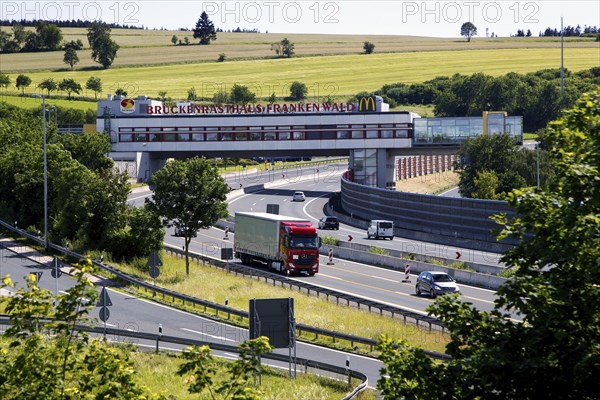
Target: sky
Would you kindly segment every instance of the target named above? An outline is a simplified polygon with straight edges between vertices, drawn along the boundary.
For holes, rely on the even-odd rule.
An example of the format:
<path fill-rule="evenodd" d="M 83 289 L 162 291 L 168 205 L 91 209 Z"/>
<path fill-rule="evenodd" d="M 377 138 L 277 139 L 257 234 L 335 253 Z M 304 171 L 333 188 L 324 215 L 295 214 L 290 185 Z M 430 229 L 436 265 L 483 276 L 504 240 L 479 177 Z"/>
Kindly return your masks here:
<path fill-rule="evenodd" d="M 434 37 L 460 37 L 460 26 L 470 20 L 477 28 L 479 38 L 494 34 L 500 36 L 514 35 L 518 29 L 525 31 L 530 30 L 534 36 L 548 27 L 560 28 L 561 16 L 565 26 L 600 26 L 600 0 L 591 0 L 502 1 L 419 1 L 381 0 L 369 1 L 342 0 L 332 1 L 301 0 L 229 1 L 171 1 L 167 0 L 127 1 L 104 0 L 88 1 L 67 0 L 49 1 L 20 1 L 2 0 L 0 4 L 0 19 L 73 19 L 96 20 L 161 29 L 193 28 L 202 11 L 206 11 L 216 27 L 225 30 L 240 28 L 272 33 L 320 33 L 429 36 Z"/>

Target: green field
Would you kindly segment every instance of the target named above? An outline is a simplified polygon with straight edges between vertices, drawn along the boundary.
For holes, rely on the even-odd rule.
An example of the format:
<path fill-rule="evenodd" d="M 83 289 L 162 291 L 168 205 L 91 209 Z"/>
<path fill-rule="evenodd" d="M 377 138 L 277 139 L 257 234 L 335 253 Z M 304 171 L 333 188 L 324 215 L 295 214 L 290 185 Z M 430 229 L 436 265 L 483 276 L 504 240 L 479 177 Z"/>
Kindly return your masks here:
<path fill-rule="evenodd" d="M 555 38 L 480 38 L 468 43 L 462 39 L 432 38 L 400 36 L 336 35 L 293 35 L 246 33 L 222 33 L 213 45 L 172 46 L 169 39 L 174 34 L 181 38 L 190 32 L 115 29 L 112 36 L 122 47 L 113 66 L 109 70 L 95 69 L 97 65 L 89 58 L 89 50 L 79 50 L 80 63 L 74 71 L 68 71 L 62 61 L 63 51 L 39 53 L 3 54 L 0 65 L 2 72 L 9 73 L 13 83 L 7 90 L 7 94 L 16 93 L 14 82 L 18 73 L 26 73 L 33 81 L 27 92 L 40 91 L 35 87 L 47 77 L 59 81 L 65 78 L 73 78 L 83 86 L 90 76 L 99 76 L 103 83 L 103 97 L 119 88 L 125 89 L 130 96 L 145 95 L 155 98 L 162 89 L 173 99 L 186 99 L 188 89 L 194 87 L 199 96 L 209 98 L 218 90 L 229 90 L 234 83 L 246 85 L 263 100 L 273 93 L 280 97 L 289 95 L 288 85 L 295 80 L 303 82 L 309 87 L 309 101 L 318 101 L 327 95 L 341 100 L 358 92 L 378 89 L 384 84 L 399 82 L 410 83 L 420 82 L 439 76 L 480 72 L 495 76 L 511 72 L 525 73 L 547 68 L 558 68 L 560 61 L 559 41 Z M 580 38 L 567 40 L 565 51 L 565 67 L 573 71 L 599 66 L 600 43 Z M 285 36 L 294 42 L 298 57 L 287 59 L 275 59 L 269 45 L 280 40 Z M 65 40 L 80 39 L 86 44 L 85 29 L 64 28 Z M 361 55 L 362 43 L 367 40 L 376 44 L 375 54 Z M 227 54 L 227 61 L 220 63 L 215 61 L 220 53 Z"/>

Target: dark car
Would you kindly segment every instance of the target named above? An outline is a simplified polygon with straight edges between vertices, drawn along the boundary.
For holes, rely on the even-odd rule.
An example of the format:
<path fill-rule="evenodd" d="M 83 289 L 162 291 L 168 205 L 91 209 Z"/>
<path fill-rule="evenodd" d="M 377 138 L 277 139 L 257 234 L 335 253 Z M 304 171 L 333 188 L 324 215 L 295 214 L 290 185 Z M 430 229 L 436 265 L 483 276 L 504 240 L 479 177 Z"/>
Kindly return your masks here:
<path fill-rule="evenodd" d="M 174 234 L 174 236 L 180 237 L 184 237 L 186 233 L 187 228 L 185 227 L 175 227 Z M 197 232 L 193 232 L 191 236 L 193 237 L 197 237 Z"/>
<path fill-rule="evenodd" d="M 435 271 L 424 271 L 419 274 L 416 281 L 415 291 L 418 296 L 424 293 L 428 294 L 431 298 L 435 298 L 438 295 L 449 293 L 459 293 L 460 289 L 453 278 L 445 272 Z"/>
<path fill-rule="evenodd" d="M 321 229 L 332 229 L 339 230 L 339 222 L 337 218 L 338 217 L 329 216 L 325 216 L 319 220 L 318 224 L 318 228 Z"/>

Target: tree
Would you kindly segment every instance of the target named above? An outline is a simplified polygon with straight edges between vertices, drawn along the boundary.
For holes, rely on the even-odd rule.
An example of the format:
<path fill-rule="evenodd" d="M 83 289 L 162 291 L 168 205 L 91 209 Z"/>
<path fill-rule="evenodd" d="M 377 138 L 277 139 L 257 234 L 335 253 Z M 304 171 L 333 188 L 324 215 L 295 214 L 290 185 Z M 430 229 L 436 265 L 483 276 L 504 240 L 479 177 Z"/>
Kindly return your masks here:
<path fill-rule="evenodd" d="M 167 91 L 166 91 L 162 90 L 164 91 L 159 91 L 158 94 L 161 101 L 163 102 L 167 101 Z"/>
<path fill-rule="evenodd" d="M 281 55 L 286 57 L 291 58 L 293 54 L 295 54 L 294 48 L 294 44 L 291 42 L 286 38 L 285 38 L 280 42 L 281 46 Z"/>
<path fill-rule="evenodd" d="M 87 276 L 93 272 L 90 260 L 83 260 L 70 271 L 76 281 L 74 286 L 55 296 L 50 290 L 39 288 L 36 279 L 30 276 L 25 279 L 25 287 L 18 289 L 9 276 L 3 277 L 0 288 L 8 287 L 16 291 L 14 296 L 6 297 L 6 312 L 10 314 L 11 326 L 3 333 L 6 339 L 0 346 L 0 396 L 5 399 L 29 399 L 104 398 L 119 398 L 126 399 L 147 398 L 144 390 L 137 386 L 133 364 L 129 359 L 128 352 L 112 347 L 100 338 L 92 338 L 77 327 L 77 324 L 92 324 L 89 314 L 98 297 L 97 290 Z M 84 304 L 81 299 L 89 299 Z"/>
<path fill-rule="evenodd" d="M 25 88 L 29 87 L 31 83 L 31 78 L 23 74 L 21 74 L 17 76 L 16 81 L 16 87 L 22 91 L 22 95 L 24 95 L 24 92 Z"/>
<path fill-rule="evenodd" d="M 499 183 L 498 177 L 496 176 L 495 172 L 483 170 L 484 171 L 478 171 L 473 183 L 474 188 L 474 192 L 472 193 L 472 197 L 480 199 L 488 199 L 493 200 L 498 198 L 499 196 L 496 194 Z"/>
<path fill-rule="evenodd" d="M 39 47 L 40 48 L 36 50 L 43 50 L 52 51 L 60 49 L 60 45 L 63 37 L 60 28 L 55 24 L 49 23 L 45 21 L 38 21 L 36 26 L 36 30 L 38 38 Z"/>
<path fill-rule="evenodd" d="M 127 97 L 128 94 L 127 91 L 122 88 L 117 88 L 115 91 L 115 95 L 123 97 Z"/>
<path fill-rule="evenodd" d="M 470 42 L 472 36 L 478 35 L 477 34 L 477 29 L 475 25 L 473 23 L 469 22 L 464 22 L 466 23 L 462 24 L 460 34 L 465 37 L 467 38 L 468 42 Z"/>
<path fill-rule="evenodd" d="M 88 33 L 87 35 L 90 46 L 92 50 L 91 57 L 93 60 L 99 63 L 106 69 L 110 67 L 115 59 L 120 46 L 110 38 L 110 33 L 111 29 L 107 24 L 100 22 L 94 22 L 88 29 Z"/>
<path fill-rule="evenodd" d="M 49 96 L 51 92 L 57 90 L 58 86 L 56 82 L 51 78 L 50 78 L 43 80 L 39 85 L 38 83 L 38 88 L 42 89 L 47 91 L 47 96 Z"/>
<path fill-rule="evenodd" d="M 190 101 L 196 101 L 198 97 L 197 94 L 195 87 L 191 87 L 187 92 L 187 100 Z"/>
<path fill-rule="evenodd" d="M 308 88 L 307 88 L 306 84 L 296 81 L 291 84 L 290 89 L 290 95 L 292 99 L 297 100 L 301 100 L 305 99 L 308 92 Z"/>
<path fill-rule="evenodd" d="M 81 85 L 71 78 L 64 78 L 58 85 L 59 90 L 67 92 L 68 96 L 68 99 L 71 99 L 71 95 L 73 92 L 77 94 L 81 93 L 82 89 Z"/>
<path fill-rule="evenodd" d="M 365 54 L 371 54 L 374 52 L 375 46 L 373 43 L 366 41 L 365 41 L 363 45 L 363 47 Z"/>
<path fill-rule="evenodd" d="M 209 45 L 211 41 L 213 41 L 217 39 L 216 31 L 213 22 L 209 20 L 207 13 L 203 11 L 195 26 L 193 36 L 196 39 L 200 39 L 200 45 Z"/>
<path fill-rule="evenodd" d="M 493 172 L 498 182 L 495 195 L 506 193 L 514 189 L 525 187 L 527 183 L 523 177 L 516 173 L 515 165 L 518 165 L 519 149 L 514 140 L 508 135 L 504 134 L 502 135 L 482 135 L 476 138 L 468 139 L 461 147 L 459 155 L 460 159 L 459 172 L 460 176 L 459 185 L 460 191 L 463 196 L 471 198 L 476 196 L 477 188 L 475 182 L 480 172 L 484 171 Z M 530 169 L 535 168 L 535 164 L 531 164 Z"/>
<path fill-rule="evenodd" d="M 227 365 L 227 372 L 229 376 L 225 379 L 216 376 L 218 360 L 211 353 L 210 347 L 206 345 L 201 347 L 194 346 L 184 350 L 183 357 L 187 361 L 180 365 L 177 373 L 182 376 L 191 375 L 186 381 L 190 382 L 189 393 L 201 393 L 206 389 L 221 395 L 223 399 L 258 400 L 263 398 L 263 393 L 251 383 L 251 378 L 257 374 L 261 374 L 263 370 L 260 359 L 262 354 L 272 351 L 267 337 L 262 336 L 239 345 L 240 354 L 237 360 Z"/>
<path fill-rule="evenodd" d="M 276 55 L 279 56 L 283 53 L 281 53 L 282 48 L 281 43 L 275 43 L 271 44 L 271 50 L 275 51 Z"/>
<path fill-rule="evenodd" d="M 0 74 L 0 87 L 4 88 L 5 89 L 9 86 L 11 82 L 10 78 L 7 74 L 1 73 Z"/>
<path fill-rule="evenodd" d="M 79 39 L 75 40 L 77 41 L 73 40 L 69 41 L 70 42 L 65 42 L 63 46 L 63 49 L 66 50 L 69 48 L 71 48 L 75 50 L 82 50 L 83 48 L 83 42 Z"/>
<path fill-rule="evenodd" d="M 101 78 L 97 77 L 90 77 L 86 82 L 86 89 L 94 91 L 95 97 L 96 100 L 97 98 L 97 94 L 102 92 L 102 85 Z"/>
<path fill-rule="evenodd" d="M 269 104 L 274 104 L 277 100 L 277 98 L 274 91 L 268 98 L 267 100 Z"/>
<path fill-rule="evenodd" d="M 410 349 L 402 342 L 398 348 L 392 347 L 386 338 L 381 343 L 382 359 L 386 365 L 378 386 L 386 398 L 427 399 L 461 398 L 478 399 L 537 399 L 542 392 L 545 399 L 597 399 L 595 383 L 600 373 L 600 356 L 598 352 L 600 323 L 600 271 L 597 266 L 600 255 L 600 190 L 598 149 L 600 145 L 600 89 L 583 95 L 574 108 L 566 112 L 561 120 L 551 124 L 547 140 L 558 181 L 549 191 L 532 188 L 510 192 L 508 202 L 515 210 L 515 217 L 498 216 L 496 220 L 504 226 L 499 239 L 511 236 L 519 240 L 519 245 L 506 252 L 501 259 L 514 273 L 512 278 L 499 289 L 493 312 L 482 312 L 453 296 L 439 298 L 428 310 L 445 324 L 451 338 L 445 352 L 454 358 L 450 361 L 438 364 L 427 358 L 422 351 Z M 522 322 L 509 320 L 507 312 L 522 316 Z"/>
<path fill-rule="evenodd" d="M 229 187 L 218 173 L 217 168 L 204 158 L 196 157 L 182 161 L 176 160 L 168 162 L 165 167 L 153 175 L 152 180 L 155 185 L 154 195 L 149 204 L 150 209 L 162 217 L 165 226 L 173 226 L 184 231 L 184 247 L 186 262 L 186 274 L 189 274 L 189 244 L 193 236 L 199 229 L 208 228 L 220 219 L 228 216 L 226 199 L 226 195 L 229 191 Z"/>
<path fill-rule="evenodd" d="M 251 92 L 247 86 L 236 84 L 234 84 L 231 91 L 230 99 L 232 103 L 237 104 L 245 104 L 250 103 L 255 101 L 256 95 L 252 92 Z"/>
<path fill-rule="evenodd" d="M 171 41 L 173 45 L 177 45 L 178 39 L 176 35 L 173 35 L 171 39 Z"/>
<path fill-rule="evenodd" d="M 71 69 L 72 71 L 73 69 L 75 64 L 79 62 L 79 59 L 76 50 L 70 47 L 65 50 L 63 59 L 64 63 L 70 65 Z"/>
<path fill-rule="evenodd" d="M 25 41 L 27 36 L 27 34 L 23 25 L 16 23 L 15 22 L 12 27 L 14 41 L 17 47 L 21 47 Z"/>
<path fill-rule="evenodd" d="M 217 61 L 220 62 L 224 62 L 226 58 L 226 54 L 225 53 L 221 53 L 219 56 Z"/>

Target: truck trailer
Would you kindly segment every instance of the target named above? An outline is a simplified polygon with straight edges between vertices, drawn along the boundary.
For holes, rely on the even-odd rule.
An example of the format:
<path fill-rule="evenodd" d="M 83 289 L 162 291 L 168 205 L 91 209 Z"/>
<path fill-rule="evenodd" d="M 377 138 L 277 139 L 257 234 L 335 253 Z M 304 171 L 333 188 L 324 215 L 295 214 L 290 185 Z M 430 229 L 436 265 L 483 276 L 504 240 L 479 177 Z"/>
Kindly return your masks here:
<path fill-rule="evenodd" d="M 316 229 L 309 220 L 260 212 L 236 212 L 235 219 L 234 251 L 237 257 L 245 264 L 249 265 L 257 261 L 266 264 L 268 269 L 283 272 L 296 273 L 305 272 L 312 276 L 319 271 L 319 248 L 321 244 Z"/>

